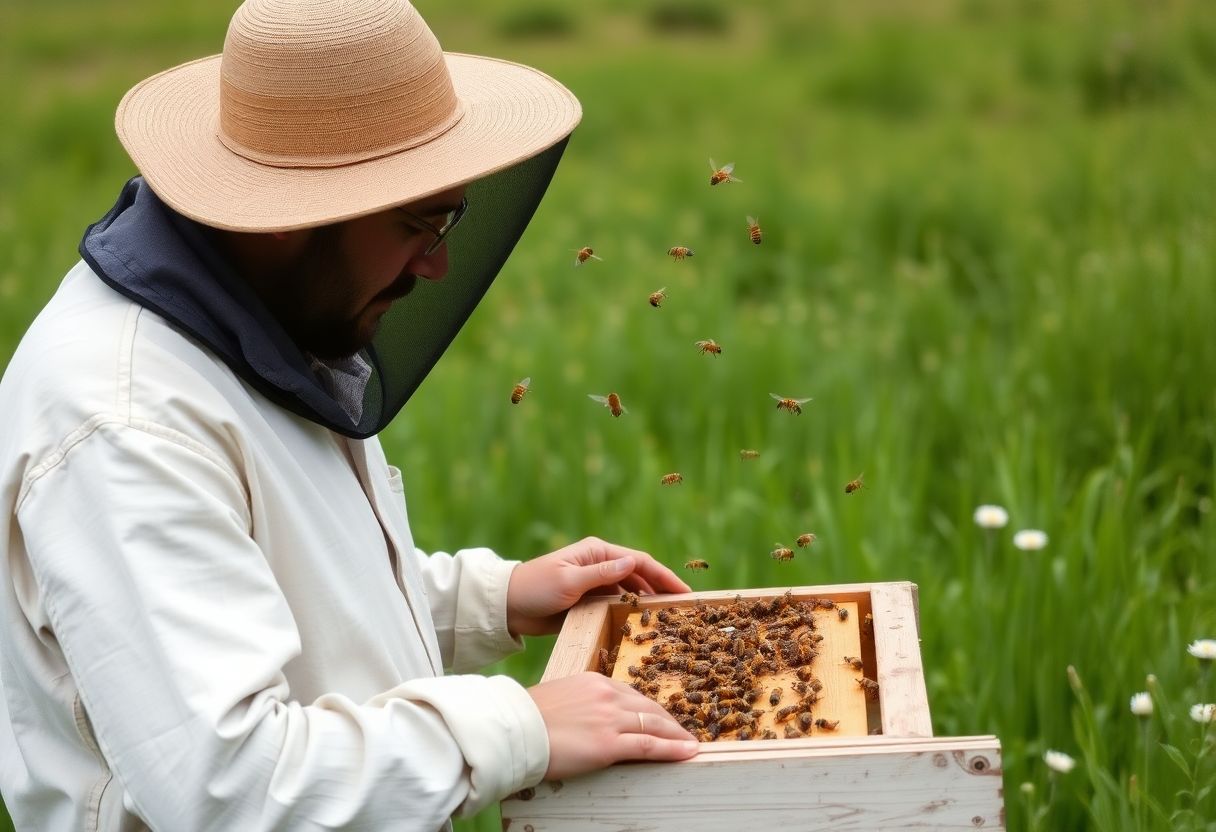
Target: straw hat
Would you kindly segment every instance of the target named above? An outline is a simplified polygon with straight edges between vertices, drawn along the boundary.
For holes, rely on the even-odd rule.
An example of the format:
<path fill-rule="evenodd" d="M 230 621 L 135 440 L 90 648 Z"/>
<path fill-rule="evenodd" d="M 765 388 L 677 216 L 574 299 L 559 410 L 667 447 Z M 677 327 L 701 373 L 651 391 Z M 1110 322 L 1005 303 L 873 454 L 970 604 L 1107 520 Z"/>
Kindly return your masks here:
<path fill-rule="evenodd" d="M 206 225 L 237 231 L 281 231 L 332 223 L 414 201 L 502 170 L 542 152 L 567 136 L 581 119 L 581 108 L 572 93 L 554 79 L 529 67 L 490 58 L 444 52 L 424 20 L 406 0 L 248 0 L 233 14 L 222 55 L 192 61 L 144 80 L 123 97 L 116 114 L 116 133 L 150 188 L 173 209 Z"/>

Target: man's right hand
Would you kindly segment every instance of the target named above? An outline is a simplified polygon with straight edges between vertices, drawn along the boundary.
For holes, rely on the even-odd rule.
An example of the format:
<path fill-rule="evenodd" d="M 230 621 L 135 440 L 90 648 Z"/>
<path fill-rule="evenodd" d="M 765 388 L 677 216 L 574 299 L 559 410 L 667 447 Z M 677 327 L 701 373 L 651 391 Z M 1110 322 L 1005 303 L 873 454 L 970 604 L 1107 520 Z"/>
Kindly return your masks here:
<path fill-rule="evenodd" d="M 690 758 L 697 753 L 700 744 L 659 705 L 625 684 L 593 672 L 584 673 L 539 684 L 528 689 L 544 720 L 548 734 L 550 754 L 545 780 L 561 779 L 600 769 L 623 760 L 675 761 Z"/>

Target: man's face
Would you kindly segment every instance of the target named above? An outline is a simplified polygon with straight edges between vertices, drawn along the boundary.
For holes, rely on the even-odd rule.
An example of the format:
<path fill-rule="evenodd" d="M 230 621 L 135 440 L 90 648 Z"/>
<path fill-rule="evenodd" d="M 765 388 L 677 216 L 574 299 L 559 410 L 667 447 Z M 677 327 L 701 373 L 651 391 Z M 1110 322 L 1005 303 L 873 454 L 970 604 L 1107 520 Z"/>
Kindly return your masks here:
<path fill-rule="evenodd" d="M 349 356 L 371 343 L 381 319 L 394 302 L 408 296 L 420 279 L 441 280 L 449 269 L 446 243 L 429 255 L 424 252 L 436 237 L 400 209 L 395 209 L 303 232 L 293 251 L 263 284 L 261 295 L 292 338 L 304 351 L 324 360 Z M 438 227 L 443 226 L 445 215 L 459 204 L 465 188 L 458 188 L 400 207 Z"/>

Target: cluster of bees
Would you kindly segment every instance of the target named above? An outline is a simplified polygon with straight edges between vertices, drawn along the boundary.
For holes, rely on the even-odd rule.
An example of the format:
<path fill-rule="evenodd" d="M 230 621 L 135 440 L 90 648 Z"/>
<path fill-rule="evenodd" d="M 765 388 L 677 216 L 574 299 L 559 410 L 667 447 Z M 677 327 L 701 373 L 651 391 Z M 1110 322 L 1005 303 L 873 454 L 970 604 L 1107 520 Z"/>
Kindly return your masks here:
<path fill-rule="evenodd" d="M 651 629 L 634 633 L 628 621 L 622 626 L 622 635 L 636 644 L 652 643 L 648 652 L 627 668 L 632 687 L 658 702 L 687 730 L 701 741 L 797 738 L 819 731 L 835 731 L 840 721 L 817 713 L 823 685 L 812 669 L 824 636 L 815 629 L 815 610 L 844 610 L 827 597 L 795 601 L 789 591 L 771 600 L 744 600 L 737 596 L 732 603 L 641 610 L 640 625 Z M 599 672 L 611 677 L 617 660 L 616 650 L 599 649 Z M 857 684 L 870 698 L 877 698 L 878 683 L 862 675 Z M 780 674 L 794 679 L 788 690 L 765 681 Z M 636 608 L 639 597 L 627 592 L 620 600 Z M 845 661 L 860 672 L 861 660 L 848 657 Z M 771 728 L 760 725 L 765 713 L 771 713 Z M 664 697 L 664 682 L 677 685 Z"/>

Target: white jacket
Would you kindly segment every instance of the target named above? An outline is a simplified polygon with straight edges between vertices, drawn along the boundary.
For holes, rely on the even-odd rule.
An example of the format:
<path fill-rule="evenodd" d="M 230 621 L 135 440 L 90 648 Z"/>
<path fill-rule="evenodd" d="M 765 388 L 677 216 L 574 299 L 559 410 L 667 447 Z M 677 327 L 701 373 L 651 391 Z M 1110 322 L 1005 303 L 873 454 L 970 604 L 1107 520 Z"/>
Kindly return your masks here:
<path fill-rule="evenodd" d="M 5 510 L 0 513 L 0 687 L 0 790 L 19 830 L 189 830 L 438 829 L 455 813 L 470 813 L 541 779 L 549 761 L 543 719 L 525 689 L 505 676 L 460 675 L 520 648 L 506 630 L 505 591 L 513 565 L 484 548 L 427 556 L 412 545 L 399 471 L 387 465 L 378 440 L 352 441 L 274 405 L 193 340 L 108 287 L 81 262 L 29 330 L 0 382 L 0 480 Z"/>

